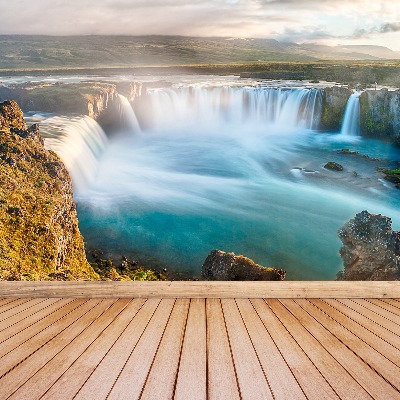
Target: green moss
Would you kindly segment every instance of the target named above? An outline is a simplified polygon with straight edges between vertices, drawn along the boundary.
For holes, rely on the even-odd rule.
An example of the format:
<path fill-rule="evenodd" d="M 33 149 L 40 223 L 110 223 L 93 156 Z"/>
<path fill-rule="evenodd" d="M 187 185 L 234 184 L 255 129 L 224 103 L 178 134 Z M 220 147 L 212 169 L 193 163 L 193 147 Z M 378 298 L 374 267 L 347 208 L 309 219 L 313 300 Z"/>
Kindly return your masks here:
<path fill-rule="evenodd" d="M 344 169 L 344 167 L 340 164 L 331 161 L 331 162 L 326 163 L 324 166 L 325 169 L 327 169 L 335 171 L 343 171 Z"/>

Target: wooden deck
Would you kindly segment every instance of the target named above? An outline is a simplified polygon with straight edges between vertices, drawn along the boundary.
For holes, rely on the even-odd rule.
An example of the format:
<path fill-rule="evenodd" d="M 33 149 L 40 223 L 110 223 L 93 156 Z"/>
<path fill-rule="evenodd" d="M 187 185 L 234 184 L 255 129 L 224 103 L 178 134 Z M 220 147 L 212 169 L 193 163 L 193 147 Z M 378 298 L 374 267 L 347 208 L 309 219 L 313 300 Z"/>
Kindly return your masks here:
<path fill-rule="evenodd" d="M 179 282 L 148 285 L 147 294 L 143 284 L 92 284 L 70 283 L 25 283 L 0 282 L 0 399 L 79 399 L 83 400 L 118 399 L 181 399 L 185 400 L 208 399 L 223 400 L 246 399 L 350 399 L 400 399 L 400 299 L 398 283 L 300 282 L 281 283 L 223 283 Z"/>

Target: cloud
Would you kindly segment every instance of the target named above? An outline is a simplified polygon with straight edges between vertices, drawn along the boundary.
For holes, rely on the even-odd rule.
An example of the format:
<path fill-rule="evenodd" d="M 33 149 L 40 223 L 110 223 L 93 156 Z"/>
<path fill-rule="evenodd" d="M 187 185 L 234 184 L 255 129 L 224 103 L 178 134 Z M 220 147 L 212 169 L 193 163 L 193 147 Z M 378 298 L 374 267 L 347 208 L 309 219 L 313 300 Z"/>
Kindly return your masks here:
<path fill-rule="evenodd" d="M 379 30 L 382 33 L 395 32 L 399 32 L 400 30 L 400 22 L 396 22 L 392 23 L 386 23 L 382 25 L 381 26 Z"/>

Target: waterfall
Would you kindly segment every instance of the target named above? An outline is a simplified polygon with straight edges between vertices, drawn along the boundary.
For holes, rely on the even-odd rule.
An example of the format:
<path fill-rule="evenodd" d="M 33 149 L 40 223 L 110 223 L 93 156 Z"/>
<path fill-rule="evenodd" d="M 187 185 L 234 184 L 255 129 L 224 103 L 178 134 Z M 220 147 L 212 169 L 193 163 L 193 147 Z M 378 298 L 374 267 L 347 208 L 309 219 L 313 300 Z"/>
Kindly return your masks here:
<path fill-rule="evenodd" d="M 286 129 L 314 129 L 318 128 L 322 99 L 321 90 L 313 88 L 278 88 L 256 87 L 203 87 L 189 86 L 183 87 L 152 89 L 148 91 L 152 118 L 152 128 L 162 131 L 166 127 L 174 127 L 185 126 L 189 123 L 194 126 L 203 128 L 209 126 L 213 128 L 230 124 L 236 125 L 252 123 L 274 125 L 278 128 L 282 126 Z"/>
<path fill-rule="evenodd" d="M 55 116 L 46 119 L 40 123 L 40 128 L 41 132 L 45 138 L 45 147 L 56 152 L 63 162 L 71 175 L 75 190 L 78 191 L 84 188 L 88 182 L 92 181 L 96 175 L 98 164 L 98 160 L 107 145 L 108 140 L 103 130 L 97 122 L 88 116 L 76 117 L 72 118 Z"/>
<path fill-rule="evenodd" d="M 122 124 L 127 131 L 135 133 L 141 131 L 141 129 L 134 111 L 131 105 L 126 97 L 118 93 L 119 102 L 119 106 L 120 116 Z"/>
<path fill-rule="evenodd" d="M 360 110 L 359 97 L 362 92 L 357 91 L 351 95 L 348 100 L 345 109 L 344 116 L 340 133 L 341 135 L 354 136 L 360 136 Z"/>

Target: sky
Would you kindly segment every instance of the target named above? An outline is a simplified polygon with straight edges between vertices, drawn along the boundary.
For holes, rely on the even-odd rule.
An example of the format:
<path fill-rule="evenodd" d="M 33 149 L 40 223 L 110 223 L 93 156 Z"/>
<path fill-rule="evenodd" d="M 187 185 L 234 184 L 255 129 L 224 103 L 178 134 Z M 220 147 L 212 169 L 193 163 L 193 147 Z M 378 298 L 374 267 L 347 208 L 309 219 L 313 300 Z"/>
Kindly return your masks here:
<path fill-rule="evenodd" d="M 1 7 L 2 21 L 0 28 L 0 34 L 85 35 L 89 34 L 136 35 L 160 34 L 165 35 L 242 37 L 243 38 L 269 38 L 300 43 L 315 43 L 333 45 L 383 45 L 400 52 L 400 0 L 377 1 L 373 0 L 174 0 L 14 0 Z M 0 4 L 6 0 L 0 0 Z"/>

